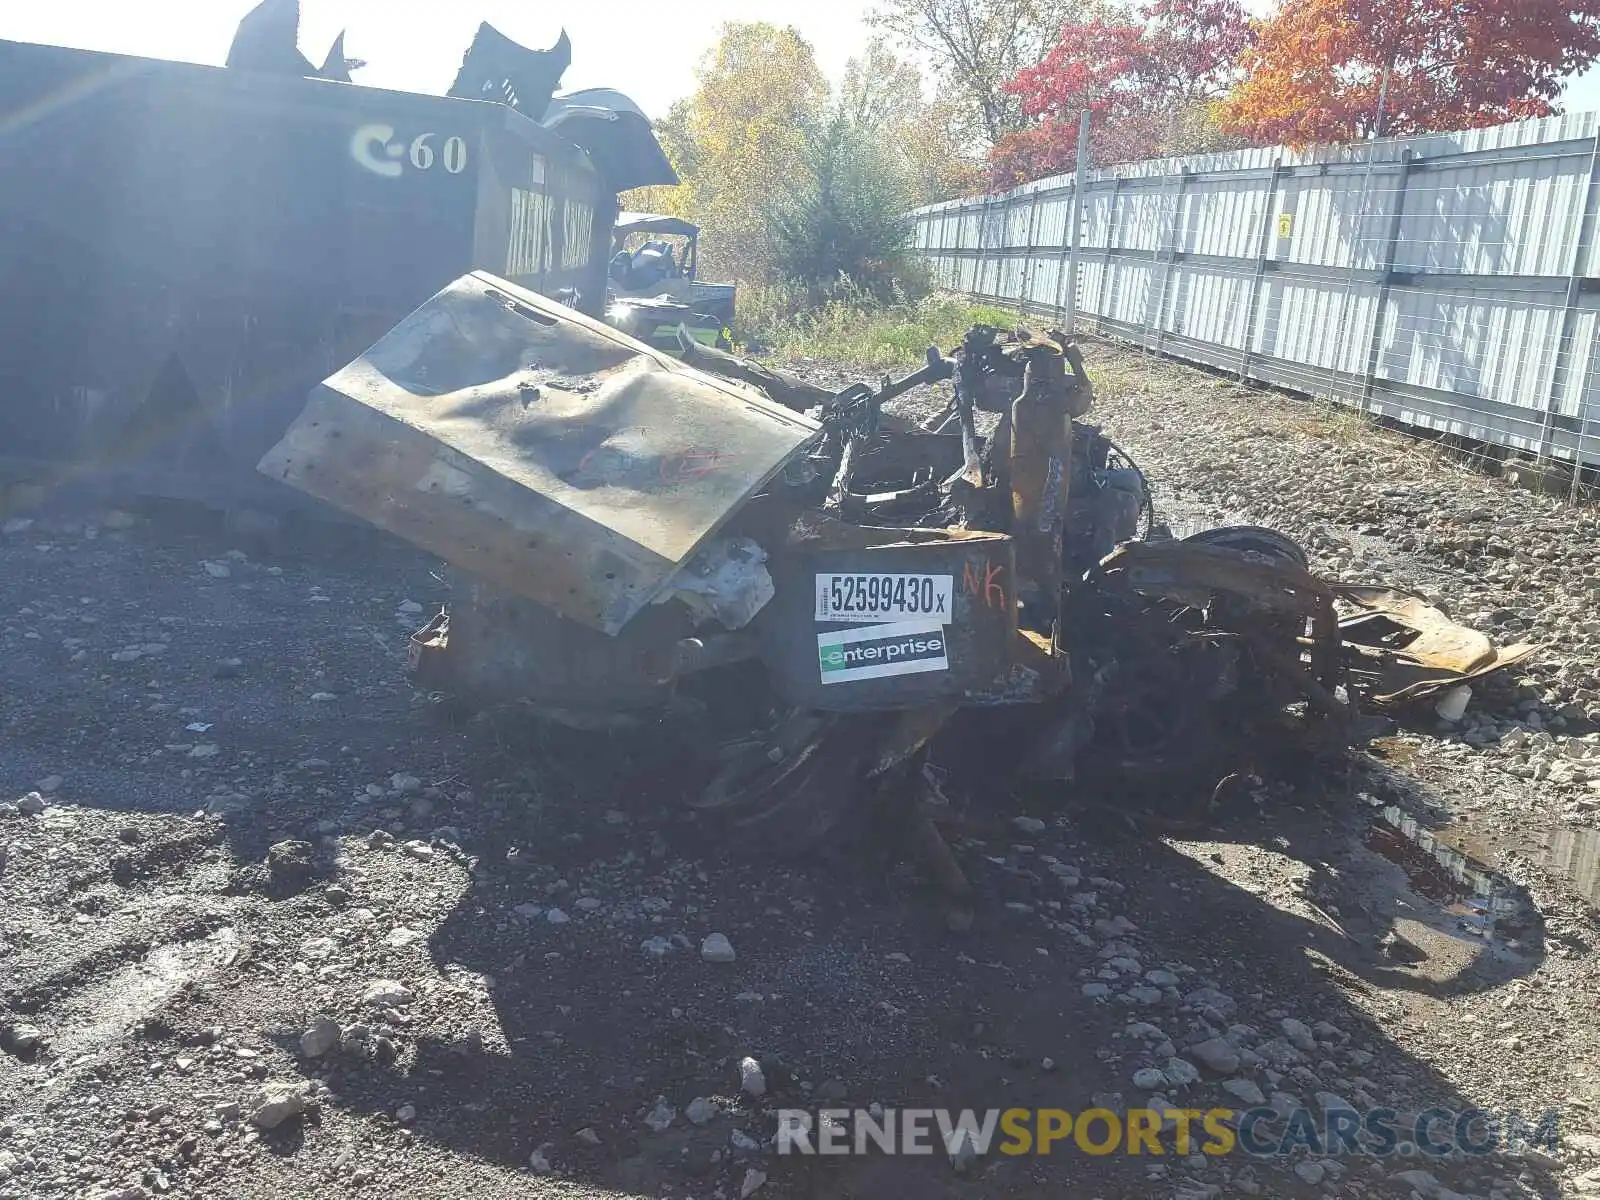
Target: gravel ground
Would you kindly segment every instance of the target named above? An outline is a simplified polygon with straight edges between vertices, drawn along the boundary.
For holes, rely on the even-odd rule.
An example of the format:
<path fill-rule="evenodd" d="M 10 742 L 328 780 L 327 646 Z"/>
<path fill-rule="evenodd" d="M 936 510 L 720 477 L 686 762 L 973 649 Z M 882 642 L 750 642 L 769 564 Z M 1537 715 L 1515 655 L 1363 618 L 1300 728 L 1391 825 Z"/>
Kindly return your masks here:
<path fill-rule="evenodd" d="M 1153 477 L 1173 524 L 1252 520 L 1296 534 L 1329 572 L 1415 584 L 1502 639 L 1551 643 L 1526 673 L 1484 690 L 1457 726 L 1395 730 L 1338 777 L 1263 786 L 1257 811 L 1204 834 L 1159 838 L 1104 817 L 1106 796 L 977 797 L 989 825 L 957 850 L 980 894 L 971 928 L 954 927 L 932 889 L 878 846 L 815 864 L 739 860 L 698 835 L 681 802 L 695 781 L 658 737 L 555 734 L 502 719 L 452 723 L 402 684 L 404 634 L 445 597 L 433 561 L 358 530 L 290 546 L 123 513 L 63 513 L 7 522 L 0 537 L 0 1049 L 0 1197 L 690 1196 L 701 1197 L 1403 1197 L 1600 1195 L 1600 994 L 1594 901 L 1600 621 L 1592 620 L 1600 535 L 1590 515 L 1479 476 L 1341 414 L 1102 346 L 1089 348 L 1102 422 Z M 1192 1154 L 1022 1157 L 780 1158 L 770 1147 L 777 1107 L 1249 1107 L 1258 1097 L 1280 1105 L 1561 1111 L 1559 1152 L 1455 1158 L 1294 1155 L 1283 1160 Z M 1521 928 L 1476 940 L 1420 876 L 1373 849 L 1373 812 L 1387 804 L 1454 836 L 1511 880 L 1526 909 Z"/>

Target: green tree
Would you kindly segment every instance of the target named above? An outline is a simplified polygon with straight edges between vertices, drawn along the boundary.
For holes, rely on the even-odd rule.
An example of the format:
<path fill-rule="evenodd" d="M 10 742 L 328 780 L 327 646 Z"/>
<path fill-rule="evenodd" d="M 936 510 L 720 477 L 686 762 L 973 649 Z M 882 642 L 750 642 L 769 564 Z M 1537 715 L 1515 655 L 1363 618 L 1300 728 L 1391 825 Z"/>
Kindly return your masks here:
<path fill-rule="evenodd" d="M 943 93 L 930 102 L 924 96 L 924 77 L 916 67 L 897 58 L 882 39 L 873 39 L 861 55 L 847 61 L 835 106 L 836 115 L 854 128 L 882 139 L 886 153 L 898 161 L 913 206 L 954 198 L 982 186 L 982 160 L 965 134 L 959 102 Z"/>
<path fill-rule="evenodd" d="M 698 67 L 695 91 L 656 123 L 657 135 L 683 181 L 678 187 L 642 189 L 625 197 L 623 206 L 685 217 L 702 226 L 701 265 L 706 274 L 754 282 L 791 277 L 815 284 L 842 274 L 859 281 L 884 276 L 905 242 L 904 213 L 917 205 L 969 192 L 981 178 L 981 159 L 961 144 L 959 107 L 946 98 L 926 100 L 922 73 L 875 40 L 847 64 L 837 92 L 831 92 L 807 43 L 793 30 L 762 23 L 725 24 L 720 39 Z"/>
<path fill-rule="evenodd" d="M 666 116 L 653 123 L 657 139 L 682 182 L 675 186 L 657 186 L 635 189 L 621 197 L 622 209 L 658 213 L 695 220 L 695 191 L 689 182 L 700 174 L 700 157 L 688 127 L 691 98 L 684 98 L 674 103 Z"/>
<path fill-rule="evenodd" d="M 785 189 L 808 169 L 807 131 L 828 101 L 828 84 L 817 65 L 812 47 L 795 30 L 766 23 L 729 22 L 698 69 L 695 93 L 675 107 L 663 124 L 664 144 L 684 182 L 672 195 L 654 194 L 658 206 L 702 225 L 702 264 L 707 273 L 760 279 L 771 273 L 774 250 L 772 232 L 763 218 L 772 194 Z"/>
<path fill-rule="evenodd" d="M 942 91 L 932 101 L 924 105 L 905 131 L 904 152 L 910 166 L 917 206 L 972 194 L 982 189 L 985 181 L 984 158 L 966 132 L 968 125 L 961 102 Z"/>
<path fill-rule="evenodd" d="M 881 128 L 855 121 L 852 110 L 843 106 L 809 132 L 808 170 L 800 184 L 776 201 L 770 211 L 770 223 L 775 236 L 775 265 L 780 275 L 816 289 L 846 282 L 886 298 L 899 272 L 912 227 L 907 215 L 913 197 L 906 163 L 881 139 Z"/>
<path fill-rule="evenodd" d="M 861 54 L 847 61 L 835 103 L 837 113 L 855 127 L 893 135 L 915 120 L 923 105 L 923 78 L 915 67 L 898 59 L 882 39 L 874 38 Z"/>

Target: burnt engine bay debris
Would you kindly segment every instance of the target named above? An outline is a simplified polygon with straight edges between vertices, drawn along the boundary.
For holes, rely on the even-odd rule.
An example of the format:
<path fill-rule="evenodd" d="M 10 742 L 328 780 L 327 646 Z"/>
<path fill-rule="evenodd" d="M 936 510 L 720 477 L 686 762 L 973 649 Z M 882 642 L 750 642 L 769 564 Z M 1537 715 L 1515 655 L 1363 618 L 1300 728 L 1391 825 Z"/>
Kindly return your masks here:
<path fill-rule="evenodd" d="M 680 359 L 638 342 L 588 317 L 482 272 L 460 278 L 319 388 L 260 470 L 442 557 L 451 568 L 451 602 L 412 637 L 411 668 L 417 687 L 474 707 L 516 704 L 536 718 L 588 729 L 663 722 L 679 725 L 708 772 L 694 807 L 728 839 L 792 851 L 886 817 L 940 883 L 959 894 L 966 880 L 939 833 L 982 780 L 1102 791 L 1196 814 L 1273 761 L 1334 761 L 1376 715 L 1461 701 L 1471 680 L 1532 655 L 1534 645 L 1498 648 L 1413 592 L 1314 576 L 1299 545 L 1272 529 L 1235 525 L 1175 538 L 1161 524 L 1140 468 L 1091 422 L 1095 393 L 1078 344 L 1062 332 L 978 328 L 904 378 L 831 390 L 700 344 L 684 332 Z M 949 390 L 944 412 L 919 425 L 892 414 L 890 401 L 923 385 Z"/>

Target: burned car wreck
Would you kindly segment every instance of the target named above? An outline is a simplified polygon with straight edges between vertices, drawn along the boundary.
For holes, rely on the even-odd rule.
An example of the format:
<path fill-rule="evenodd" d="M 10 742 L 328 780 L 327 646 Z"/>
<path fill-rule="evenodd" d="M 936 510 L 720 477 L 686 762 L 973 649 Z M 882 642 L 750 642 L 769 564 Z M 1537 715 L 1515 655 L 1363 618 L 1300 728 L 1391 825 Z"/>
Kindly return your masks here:
<path fill-rule="evenodd" d="M 727 838 L 796 850 L 858 820 L 888 821 L 952 891 L 966 886 L 938 831 L 953 784 L 945 749 L 966 739 L 987 780 L 1208 794 L 1264 739 L 1318 753 L 1347 746 L 1359 711 L 1416 702 L 1528 654 L 1528 646 L 1496 651 L 1415 596 L 1319 579 L 1287 536 L 1251 526 L 1216 529 L 1182 539 L 1153 536 L 1151 492 L 1136 465 L 1088 421 L 1094 394 L 1078 345 L 1063 334 L 979 328 L 902 379 L 832 391 L 684 339 L 681 359 L 492 275 L 462 276 L 321 386 L 259 470 L 442 557 L 451 569 L 451 603 L 413 636 L 411 663 L 417 687 L 480 705 L 520 704 L 537 717 L 583 728 L 678 722 L 706 763 L 694 807 Z M 945 415 L 921 427 L 884 410 L 894 398 L 922 385 L 950 386 Z"/>

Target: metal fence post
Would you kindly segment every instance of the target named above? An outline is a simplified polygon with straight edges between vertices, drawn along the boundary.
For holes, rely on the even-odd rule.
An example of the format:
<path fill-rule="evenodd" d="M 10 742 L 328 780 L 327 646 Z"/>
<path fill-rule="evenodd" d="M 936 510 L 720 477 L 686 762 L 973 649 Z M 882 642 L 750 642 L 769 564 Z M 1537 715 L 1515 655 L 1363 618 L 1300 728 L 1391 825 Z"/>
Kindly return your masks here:
<path fill-rule="evenodd" d="M 1274 206 L 1280 182 L 1285 172 L 1281 157 L 1274 160 L 1264 197 L 1261 221 L 1258 228 L 1254 271 L 1248 296 L 1241 336 L 1240 355 L 1237 376 L 1242 383 L 1248 376 L 1255 319 L 1259 308 L 1268 257 L 1268 245 L 1275 222 Z"/>
<path fill-rule="evenodd" d="M 1106 327 L 1105 309 L 1106 305 L 1106 294 L 1111 276 L 1113 255 L 1116 248 L 1118 206 L 1124 178 L 1119 174 L 1113 181 L 1106 222 L 1106 244 L 1101 263 L 1101 272 L 1096 291 L 1095 306 L 1096 330 L 1103 333 Z"/>
<path fill-rule="evenodd" d="M 1076 209 L 1080 184 L 1075 175 L 1069 190 L 1068 213 L 1064 223 L 1058 265 L 1055 298 L 1056 317 L 1065 327 L 1067 310 L 1065 303 L 1066 288 L 1072 253 L 1071 229 L 1073 221 L 1073 213 Z"/>
<path fill-rule="evenodd" d="M 1570 263 L 1554 365 L 1546 398 L 1540 442 L 1540 458 L 1549 457 L 1557 412 L 1560 403 L 1562 373 L 1574 374 L 1574 341 L 1583 281 L 1594 248 L 1597 201 L 1600 197 L 1600 131 L 1596 132 L 1589 158 L 1587 181 L 1577 234 Z M 1582 433 L 1588 414 L 1579 412 L 1579 435 L 1574 448 L 1574 492 L 1582 469 L 1581 449 Z M 1584 388 L 1579 384 L 1575 394 L 1582 398 Z"/>
<path fill-rule="evenodd" d="M 1395 262 L 1405 211 L 1408 183 L 1414 167 L 1412 150 L 1408 147 L 1402 150 L 1395 189 L 1394 204 L 1383 257 L 1379 265 L 1379 280 L 1369 334 L 1359 405 L 1362 412 L 1370 411 L 1380 347 L 1384 308 L 1388 301 L 1395 272 Z"/>
<path fill-rule="evenodd" d="M 976 299 L 984 293 L 984 237 L 989 231 L 989 206 L 991 202 L 987 194 L 978 211 L 978 253 L 973 259 L 973 295 Z"/>
<path fill-rule="evenodd" d="M 1156 330 L 1156 350 L 1159 354 L 1165 332 L 1160 320 L 1165 304 L 1168 284 L 1177 254 L 1178 226 L 1182 211 L 1183 202 L 1191 172 L 1181 168 L 1174 184 L 1172 217 L 1167 230 L 1167 247 L 1163 253 L 1159 233 L 1152 254 L 1152 276 L 1146 295 L 1146 316 L 1141 339 L 1146 349 L 1150 348 L 1150 332 L 1153 323 Z M 1159 292 L 1155 285 L 1155 265 L 1161 264 Z M 1152 292 L 1156 294 L 1155 304 L 1150 303 Z"/>
<path fill-rule="evenodd" d="M 1033 191 L 1029 214 L 1024 262 L 1019 283 L 1019 307 L 1024 313 L 1031 302 L 1031 285 L 1034 263 L 1036 223 L 1039 205 L 1039 191 L 1037 185 Z"/>
<path fill-rule="evenodd" d="M 1091 113 L 1086 110 L 1081 113 L 1076 150 L 1076 161 L 1072 199 L 1069 211 L 1069 253 L 1065 289 L 1068 308 L 1065 320 L 1065 331 L 1069 335 L 1075 331 L 1077 311 L 1077 276 L 1081 237 L 1082 211 L 1082 197 L 1087 184 L 1086 174 L 1088 166 Z"/>

